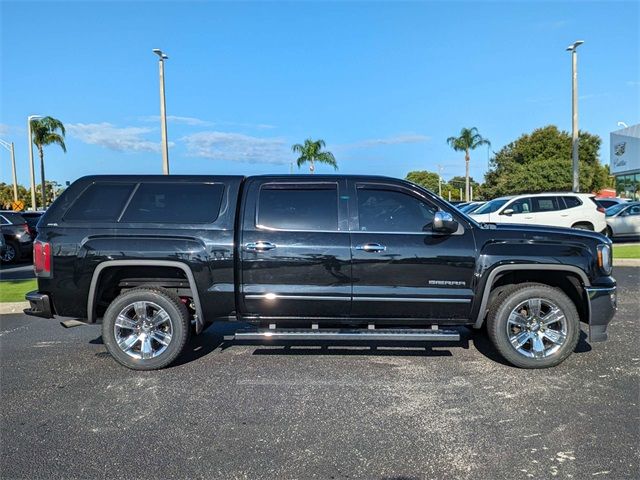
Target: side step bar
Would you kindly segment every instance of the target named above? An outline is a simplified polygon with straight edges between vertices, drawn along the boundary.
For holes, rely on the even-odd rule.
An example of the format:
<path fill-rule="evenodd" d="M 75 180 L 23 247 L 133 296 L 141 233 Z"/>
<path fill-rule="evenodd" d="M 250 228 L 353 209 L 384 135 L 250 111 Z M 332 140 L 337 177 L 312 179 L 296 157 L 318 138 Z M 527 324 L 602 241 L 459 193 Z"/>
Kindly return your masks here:
<path fill-rule="evenodd" d="M 410 341 L 460 341 L 460 335 L 458 331 L 454 330 L 428 329 L 279 329 L 240 330 L 233 336 L 239 340 L 294 340 L 353 341 L 397 341 L 401 342 Z"/>

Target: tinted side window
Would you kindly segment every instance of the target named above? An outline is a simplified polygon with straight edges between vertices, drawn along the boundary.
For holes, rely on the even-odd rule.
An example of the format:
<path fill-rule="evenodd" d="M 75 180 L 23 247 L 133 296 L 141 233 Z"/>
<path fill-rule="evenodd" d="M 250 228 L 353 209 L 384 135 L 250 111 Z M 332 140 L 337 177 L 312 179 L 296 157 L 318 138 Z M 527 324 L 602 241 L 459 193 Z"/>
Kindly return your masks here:
<path fill-rule="evenodd" d="M 531 202 L 530 198 L 522 198 L 515 201 L 506 207 L 505 210 L 509 209 L 513 209 L 513 214 L 523 214 L 532 212 Z"/>
<path fill-rule="evenodd" d="M 533 212 L 543 212 L 554 211 L 558 210 L 558 198 L 550 196 L 548 197 L 532 197 L 532 206 Z"/>
<path fill-rule="evenodd" d="M 224 186 L 220 184 L 190 183 L 142 183 L 136 191 L 120 222 L 165 223 L 210 223 L 215 221 L 218 217 L 224 191 Z"/>
<path fill-rule="evenodd" d="M 580 199 L 576 197 L 570 196 L 564 196 L 566 197 L 562 197 L 566 206 L 567 209 L 576 207 L 581 205 L 582 203 Z"/>
<path fill-rule="evenodd" d="M 99 182 L 91 185 L 79 196 L 64 216 L 64 221 L 71 222 L 75 221 L 82 222 L 115 222 L 120 214 L 135 184 L 131 183 L 111 183 Z"/>
<path fill-rule="evenodd" d="M 425 230 L 430 230 L 437 208 L 424 202 L 416 197 L 399 191 L 370 188 L 365 187 L 357 189 L 359 225 L 360 231 L 394 232 L 421 232 Z"/>
<path fill-rule="evenodd" d="M 259 196 L 257 218 L 257 226 L 286 230 L 328 230 L 333 231 L 338 229 L 338 205 L 337 186 L 328 184 L 316 185 L 271 185 L 267 184 L 262 186 Z"/>
<path fill-rule="evenodd" d="M 629 215 L 635 216 L 640 215 L 640 206 L 632 206 L 625 212 L 628 216 Z"/>

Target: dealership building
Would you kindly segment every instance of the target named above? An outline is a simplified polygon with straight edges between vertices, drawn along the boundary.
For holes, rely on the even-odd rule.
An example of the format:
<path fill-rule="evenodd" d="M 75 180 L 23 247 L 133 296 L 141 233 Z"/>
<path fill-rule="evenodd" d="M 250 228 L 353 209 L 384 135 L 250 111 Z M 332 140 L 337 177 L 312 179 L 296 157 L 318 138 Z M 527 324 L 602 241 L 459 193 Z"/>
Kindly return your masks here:
<path fill-rule="evenodd" d="M 616 191 L 618 196 L 640 200 L 640 124 L 636 124 L 610 133 L 610 172 L 615 177 Z"/>

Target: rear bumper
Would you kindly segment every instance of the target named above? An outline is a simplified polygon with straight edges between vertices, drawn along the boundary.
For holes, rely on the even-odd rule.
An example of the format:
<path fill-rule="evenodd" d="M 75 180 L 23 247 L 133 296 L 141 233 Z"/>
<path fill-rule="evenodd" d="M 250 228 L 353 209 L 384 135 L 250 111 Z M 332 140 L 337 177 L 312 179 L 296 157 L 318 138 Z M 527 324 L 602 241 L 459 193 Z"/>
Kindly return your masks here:
<path fill-rule="evenodd" d="M 44 318 L 53 318 L 53 316 L 50 299 L 48 295 L 40 293 L 37 291 L 32 291 L 25 295 L 26 300 L 30 302 L 30 308 L 24 309 L 24 313 L 28 315 Z"/>
<path fill-rule="evenodd" d="M 612 287 L 586 287 L 585 290 L 587 294 L 589 313 L 589 342 L 599 342 L 606 341 L 608 337 L 607 329 L 609 324 L 617 310 L 617 297 L 616 286 Z"/>

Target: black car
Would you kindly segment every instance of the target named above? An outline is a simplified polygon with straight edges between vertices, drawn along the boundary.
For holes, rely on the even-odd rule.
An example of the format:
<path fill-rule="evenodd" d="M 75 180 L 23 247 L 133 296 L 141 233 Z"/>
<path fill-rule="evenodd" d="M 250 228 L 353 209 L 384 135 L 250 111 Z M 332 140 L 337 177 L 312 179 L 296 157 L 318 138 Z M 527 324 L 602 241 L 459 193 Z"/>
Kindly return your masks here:
<path fill-rule="evenodd" d="M 44 211 L 27 211 L 23 212 L 20 212 L 21 216 L 24 218 L 28 225 L 30 232 L 34 238 L 37 236 L 37 224 L 40 219 L 44 213 Z"/>
<path fill-rule="evenodd" d="M 26 221 L 19 212 L 8 211 L 0 211 L 0 219 L 1 229 L 6 245 L 4 253 L 0 258 L 3 263 L 15 263 L 26 257 L 31 256 L 33 243 L 33 237 Z"/>
<path fill-rule="evenodd" d="M 254 328 L 235 331 L 235 338 L 269 342 L 288 341 L 448 342 L 460 339 L 459 327 L 485 328 L 502 357 L 524 369 L 556 366 L 572 353 L 578 342 L 581 321 L 588 325 L 590 342 L 607 340 L 607 327 L 616 309 L 616 283 L 612 276 L 611 241 L 599 233 L 561 228 L 479 224 L 428 190 L 406 181 L 384 177 L 305 175 L 271 176 L 170 176 L 91 176 L 75 181 L 49 208 L 41 220 L 33 254 L 39 289 L 26 295 L 32 306 L 25 313 L 47 318 L 57 315 L 85 319 L 89 323 L 102 322 L 102 338 L 114 359 L 132 369 L 162 368 L 177 358 L 191 333 L 197 334 L 217 320 L 247 322 Z"/>

